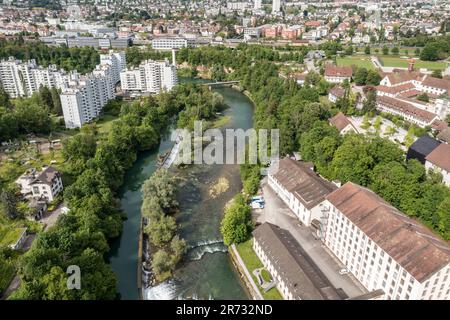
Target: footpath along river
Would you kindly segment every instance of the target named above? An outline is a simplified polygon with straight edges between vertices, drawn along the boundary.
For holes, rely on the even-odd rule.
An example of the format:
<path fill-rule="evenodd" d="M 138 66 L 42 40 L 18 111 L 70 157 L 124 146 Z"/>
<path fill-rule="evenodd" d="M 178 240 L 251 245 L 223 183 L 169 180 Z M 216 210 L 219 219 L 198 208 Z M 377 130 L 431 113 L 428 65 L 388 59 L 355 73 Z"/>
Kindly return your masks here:
<path fill-rule="evenodd" d="M 224 206 L 233 196 L 241 190 L 241 185 L 238 165 L 194 165 L 184 169 L 170 168 L 182 180 L 179 186 L 178 199 L 181 209 L 176 221 L 181 225 L 181 235 L 187 242 L 189 249 L 183 262 L 175 273 L 174 279 L 145 290 L 143 299 L 171 299 L 184 298 L 213 299 L 244 299 L 248 298 L 226 252 L 226 246 L 222 243 L 219 228 Z M 118 279 L 118 290 L 122 299 L 130 300 L 139 299 L 137 284 L 137 268 L 141 197 L 140 189 L 142 184 L 157 168 L 157 156 L 169 150 L 173 144 L 168 134 L 161 142 L 159 150 L 141 153 L 134 165 L 127 173 L 120 194 L 121 205 L 128 218 L 125 222 L 122 234 L 112 245 L 109 258 L 112 267 Z M 253 104 L 245 95 L 231 88 L 216 88 L 215 91 L 221 94 L 229 108 L 223 113 L 231 119 L 223 128 L 240 128 L 245 130 L 252 127 Z M 219 182 L 221 191 L 218 195 L 210 192 Z"/>

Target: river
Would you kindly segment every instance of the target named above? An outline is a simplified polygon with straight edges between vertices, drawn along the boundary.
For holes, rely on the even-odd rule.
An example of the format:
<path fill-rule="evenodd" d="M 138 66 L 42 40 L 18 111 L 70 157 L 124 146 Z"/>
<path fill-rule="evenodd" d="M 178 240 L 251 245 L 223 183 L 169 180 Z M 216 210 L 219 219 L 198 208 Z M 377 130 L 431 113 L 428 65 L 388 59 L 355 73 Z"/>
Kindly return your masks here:
<path fill-rule="evenodd" d="M 180 212 L 177 216 L 177 221 L 181 227 L 181 235 L 187 242 L 189 249 L 184 260 L 176 271 L 172 280 L 145 291 L 144 299 L 174 299 L 178 298 L 221 299 L 244 299 L 248 298 L 232 265 L 221 239 L 219 228 L 224 206 L 241 188 L 238 165 L 195 165 L 185 169 L 171 168 L 181 181 L 177 198 L 180 204 Z M 157 168 L 157 155 L 168 150 L 173 143 L 168 134 L 162 140 L 158 150 L 141 153 L 133 166 L 127 173 L 119 195 L 122 207 L 128 218 L 124 223 L 122 235 L 112 244 L 109 259 L 112 267 L 118 279 L 118 290 L 122 299 L 133 300 L 140 298 L 137 286 L 137 265 L 140 211 L 142 201 L 140 189 L 142 184 Z M 217 88 L 213 90 L 222 95 L 229 108 L 223 112 L 232 118 L 223 128 L 241 128 L 245 130 L 252 127 L 253 107 L 252 103 L 245 95 L 231 88 Z M 219 195 L 211 195 L 210 191 L 212 186 L 216 185 L 219 180 L 226 186 Z"/>

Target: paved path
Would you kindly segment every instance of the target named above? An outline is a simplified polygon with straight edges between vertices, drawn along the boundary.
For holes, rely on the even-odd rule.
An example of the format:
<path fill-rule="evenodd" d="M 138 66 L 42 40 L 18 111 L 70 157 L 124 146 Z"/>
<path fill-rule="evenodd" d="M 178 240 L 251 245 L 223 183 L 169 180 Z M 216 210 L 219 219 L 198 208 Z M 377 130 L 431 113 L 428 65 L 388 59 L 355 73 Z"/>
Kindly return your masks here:
<path fill-rule="evenodd" d="M 267 177 L 263 179 L 262 186 L 263 193 L 266 201 L 265 207 L 257 218 L 257 222 L 263 223 L 269 222 L 289 231 L 302 246 L 310 256 L 319 268 L 336 288 L 342 288 L 347 295 L 351 298 L 367 292 L 351 275 L 340 275 L 339 270 L 344 267 L 321 242 L 314 237 L 310 228 L 300 225 L 299 221 L 292 212 L 267 184 Z"/>
<path fill-rule="evenodd" d="M 232 243 L 231 248 L 237 260 L 237 261 L 243 270 L 248 281 L 252 286 L 253 290 L 256 295 L 256 300 L 264 300 L 264 299 L 259 290 L 248 270 L 240 256 L 234 244 L 233 245 Z"/>

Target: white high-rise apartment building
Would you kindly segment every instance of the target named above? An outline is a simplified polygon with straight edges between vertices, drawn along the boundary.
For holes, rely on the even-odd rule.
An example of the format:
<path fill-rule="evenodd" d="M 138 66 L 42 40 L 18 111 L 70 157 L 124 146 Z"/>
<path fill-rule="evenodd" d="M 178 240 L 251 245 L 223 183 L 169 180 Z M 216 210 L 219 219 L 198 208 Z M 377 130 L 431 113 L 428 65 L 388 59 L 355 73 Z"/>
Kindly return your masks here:
<path fill-rule="evenodd" d="M 431 299 L 450 300 L 450 248 L 443 240 L 436 236 L 420 223 L 410 218 L 386 202 L 380 197 L 370 190 L 349 182 L 340 188 L 328 195 L 322 205 L 322 216 L 317 218 L 317 225 L 321 226 L 317 233 L 323 242 L 365 288 L 370 291 L 381 289 L 384 293 L 384 299 L 394 300 L 427 300 Z"/>
<path fill-rule="evenodd" d="M 8 60 L 2 60 L 0 63 L 0 83 L 8 94 L 13 98 L 24 97 L 28 97 L 39 90 L 41 86 L 49 87 L 50 88 L 55 87 L 59 89 L 66 85 L 68 81 L 68 75 L 62 70 L 57 70 L 56 65 L 50 65 L 49 67 L 45 68 L 38 66 L 34 60 L 23 62 L 10 57 Z"/>
<path fill-rule="evenodd" d="M 120 73 L 124 68 L 126 64 L 125 54 L 111 52 L 107 55 L 101 55 L 101 62 L 96 67 L 92 73 L 84 76 L 80 76 L 76 73 L 72 74 L 68 85 L 64 87 L 60 96 L 64 117 L 66 128 L 77 128 L 99 116 L 102 109 L 107 102 L 115 97 L 115 87 L 120 79 Z"/>
<path fill-rule="evenodd" d="M 273 0 L 272 3 L 272 13 L 279 13 L 281 10 L 281 0 Z"/>
<path fill-rule="evenodd" d="M 254 0 L 254 9 L 256 10 L 260 10 L 262 6 L 262 0 Z"/>
<path fill-rule="evenodd" d="M 163 90 L 170 91 L 178 83 L 178 79 L 175 66 L 167 61 L 158 61 L 148 60 L 143 62 L 142 62 L 138 68 L 121 72 L 120 77 L 122 90 L 127 91 L 135 91 L 143 93 L 158 93 Z"/>

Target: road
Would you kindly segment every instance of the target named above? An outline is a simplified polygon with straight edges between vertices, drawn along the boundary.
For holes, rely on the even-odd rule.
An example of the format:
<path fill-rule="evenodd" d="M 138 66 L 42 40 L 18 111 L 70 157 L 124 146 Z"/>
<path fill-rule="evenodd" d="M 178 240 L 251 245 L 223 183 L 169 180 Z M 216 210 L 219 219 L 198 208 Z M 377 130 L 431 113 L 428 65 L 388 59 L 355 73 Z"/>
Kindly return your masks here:
<path fill-rule="evenodd" d="M 288 230 L 307 252 L 321 270 L 328 278 L 333 285 L 337 288 L 342 288 L 345 293 L 351 298 L 361 295 L 367 292 L 357 280 L 350 275 L 340 275 L 338 271 L 344 267 L 320 241 L 315 239 L 311 232 L 310 228 L 304 226 L 300 226 L 298 220 L 284 203 L 272 190 L 266 183 L 267 177 L 262 182 L 262 189 L 266 204 L 264 210 L 257 210 L 260 212 L 257 216 L 257 222 L 261 223 L 268 222 L 275 224 L 284 229 Z"/>

